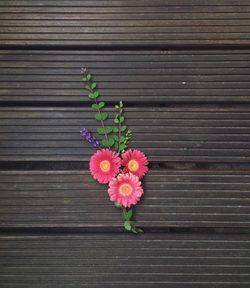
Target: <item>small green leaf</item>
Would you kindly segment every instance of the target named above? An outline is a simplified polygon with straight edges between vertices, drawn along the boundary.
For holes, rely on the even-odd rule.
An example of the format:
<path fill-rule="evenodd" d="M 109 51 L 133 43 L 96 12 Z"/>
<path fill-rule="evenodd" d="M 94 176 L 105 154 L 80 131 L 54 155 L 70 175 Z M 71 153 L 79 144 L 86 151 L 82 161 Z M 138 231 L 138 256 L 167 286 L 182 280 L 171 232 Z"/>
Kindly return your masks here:
<path fill-rule="evenodd" d="M 119 109 L 119 106 L 117 105 L 114 106 L 116 107 L 114 108 Z"/>
<path fill-rule="evenodd" d="M 127 128 L 127 126 L 125 125 L 121 127 L 121 131 L 124 132 Z"/>
<path fill-rule="evenodd" d="M 97 110 L 98 109 L 98 105 L 96 104 L 92 104 L 91 108 L 92 106 L 92 108 Z"/>
<path fill-rule="evenodd" d="M 105 134 L 105 130 L 101 127 L 97 127 L 96 129 L 99 135 L 104 135 Z"/>
<path fill-rule="evenodd" d="M 118 142 L 119 141 L 119 137 L 116 135 L 113 136 L 114 140 Z"/>
<path fill-rule="evenodd" d="M 108 134 L 112 132 L 113 131 L 113 127 L 109 126 L 107 126 L 106 129 L 106 133 Z"/>
<path fill-rule="evenodd" d="M 118 127 L 113 127 L 113 132 L 118 133 L 116 132 L 120 132 L 119 131 Z"/>
<path fill-rule="evenodd" d="M 126 147 L 126 145 L 122 143 L 120 146 L 120 151 L 123 151 Z"/>
<path fill-rule="evenodd" d="M 125 221 L 124 224 L 124 228 L 129 231 L 131 231 L 132 227 L 130 221 Z"/>
<path fill-rule="evenodd" d="M 117 208 L 118 208 L 122 207 L 116 202 L 114 202 L 114 206 Z"/>
<path fill-rule="evenodd" d="M 119 152 L 118 149 L 118 143 L 116 142 L 115 141 L 114 146 L 115 150 Z"/>
<path fill-rule="evenodd" d="M 125 137 L 123 136 L 120 137 L 120 142 L 124 142 L 125 141 Z"/>
<path fill-rule="evenodd" d="M 87 84 L 86 86 L 85 84 L 85 89 L 89 91 L 91 91 L 91 88 L 89 84 Z"/>
<path fill-rule="evenodd" d="M 121 100 L 120 102 L 119 105 L 120 103 L 120 108 L 123 108 L 123 102 Z"/>
<path fill-rule="evenodd" d="M 120 123 L 124 122 L 124 117 L 122 115 L 119 119 Z"/>
<path fill-rule="evenodd" d="M 97 84 L 94 82 L 92 83 L 91 84 L 91 88 L 92 90 L 96 88 Z"/>
<path fill-rule="evenodd" d="M 106 104 L 102 101 L 98 103 L 98 106 L 100 109 L 104 107 L 105 105 Z"/>
<path fill-rule="evenodd" d="M 126 215 L 126 219 L 129 220 L 132 218 L 133 214 L 133 213 L 132 209 L 131 209 L 127 211 Z"/>
<path fill-rule="evenodd" d="M 98 121 L 101 121 L 102 119 L 102 115 L 98 113 L 98 114 L 95 115 L 95 119 Z"/>
<path fill-rule="evenodd" d="M 140 228 L 133 226 L 131 230 L 132 232 L 136 234 L 145 232 Z"/>
<path fill-rule="evenodd" d="M 86 77 L 86 78 L 88 81 L 91 80 L 91 76 L 92 78 L 91 74 L 87 74 Z"/>
<path fill-rule="evenodd" d="M 114 144 L 114 139 L 113 138 L 109 138 L 107 139 L 103 139 L 101 142 L 104 147 L 112 147 Z"/>
<path fill-rule="evenodd" d="M 104 113 L 101 113 L 102 120 L 106 120 L 108 117 L 108 113 L 106 112 L 102 112 Z"/>
<path fill-rule="evenodd" d="M 82 81 L 86 82 L 84 81 L 88 81 L 86 77 L 84 77 L 83 76 Z"/>
<path fill-rule="evenodd" d="M 113 146 L 115 142 L 113 138 L 109 138 L 108 141 L 109 146 L 112 147 Z"/>
<path fill-rule="evenodd" d="M 107 139 L 103 139 L 101 142 L 103 147 L 109 147 L 108 140 Z"/>
<path fill-rule="evenodd" d="M 103 113 L 99 113 L 95 115 L 96 120 L 99 121 L 103 120 L 103 121 L 107 119 L 108 117 L 108 113 L 104 112 Z"/>
<path fill-rule="evenodd" d="M 114 123 L 119 123 L 119 121 L 116 117 L 114 120 Z"/>
<path fill-rule="evenodd" d="M 100 92 L 96 91 L 92 93 L 91 93 L 88 95 L 90 99 L 97 99 L 95 98 L 99 97 L 99 93 Z"/>

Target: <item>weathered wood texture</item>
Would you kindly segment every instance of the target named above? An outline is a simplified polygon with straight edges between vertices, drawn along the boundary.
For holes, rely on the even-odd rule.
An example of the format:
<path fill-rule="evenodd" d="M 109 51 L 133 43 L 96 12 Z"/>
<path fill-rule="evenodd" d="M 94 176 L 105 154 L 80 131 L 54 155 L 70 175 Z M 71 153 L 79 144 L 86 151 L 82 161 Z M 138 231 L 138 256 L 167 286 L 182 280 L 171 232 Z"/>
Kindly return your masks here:
<path fill-rule="evenodd" d="M 244 235 L 221 235 L 195 234 L 191 235 L 179 234 L 158 234 L 156 239 L 155 235 L 150 234 L 137 236 L 120 234 L 72 235 L 58 235 L 30 235 L 0 236 L 0 262 L 1 266 L 0 275 L 0 287 L 41 288 L 68 287 L 90 287 L 103 288 L 116 287 L 123 288 L 127 287 L 188 288 L 248 288 L 250 284 L 249 265 L 249 254 L 250 244 L 249 237 Z"/>
<path fill-rule="evenodd" d="M 95 79 L 98 83 L 102 95 L 109 101 L 118 101 L 122 99 L 126 102 L 152 102 L 156 103 L 163 102 L 221 102 L 250 101 L 250 50 L 209 50 L 199 51 L 195 50 L 187 51 L 166 50 L 156 51 L 79 51 L 38 51 L 32 50 L 28 51 L 16 50 L 12 51 L 2 50 L 0 54 L 0 67 L 1 71 L 0 80 L 0 101 L 64 101 L 71 102 L 78 101 L 85 102 L 89 101 L 81 83 L 80 67 L 87 66 L 94 75 Z"/>
<path fill-rule="evenodd" d="M 131 147 L 136 147 L 143 150 L 148 156 L 151 161 L 163 162 L 168 161 L 227 162 L 250 162 L 250 143 L 249 139 L 250 123 L 249 115 L 250 109 L 249 105 L 219 106 L 212 105 L 198 106 L 173 106 L 163 108 L 127 108 L 127 124 L 133 129 L 134 137 Z M 93 111 L 87 108 L 35 108 L 12 107 L 8 108 L 0 108 L 0 117 L 1 121 L 0 130 L 1 139 L 0 148 L 0 161 L 87 161 L 94 150 L 79 136 L 79 130 L 83 127 L 89 128 L 93 131 L 96 124 Z"/>
<path fill-rule="evenodd" d="M 125 1 L 41 1 L 6 1 L 2 0 L 0 4 L 0 40 L 2 45 L 84 45 L 158 45 L 185 45 L 204 44 L 208 45 L 219 44 L 226 44 L 241 45 L 250 44 L 249 34 L 250 24 L 250 5 L 248 0 L 240 0 L 236 1 L 220 0 L 205 1 L 193 0 L 189 1 L 179 0 Z"/>
<path fill-rule="evenodd" d="M 4 228 L 11 227 L 70 227 L 74 228 L 81 227 L 121 227 L 121 210 L 114 208 L 109 199 L 107 192 L 107 186 L 98 184 L 91 178 L 89 172 L 77 171 L 0 171 L 0 227 Z M 250 176 L 248 172 L 210 171 L 181 171 L 162 170 L 150 172 L 143 181 L 145 196 L 136 210 L 136 216 L 139 226 L 147 227 L 249 227 L 250 221 L 250 191 Z"/>

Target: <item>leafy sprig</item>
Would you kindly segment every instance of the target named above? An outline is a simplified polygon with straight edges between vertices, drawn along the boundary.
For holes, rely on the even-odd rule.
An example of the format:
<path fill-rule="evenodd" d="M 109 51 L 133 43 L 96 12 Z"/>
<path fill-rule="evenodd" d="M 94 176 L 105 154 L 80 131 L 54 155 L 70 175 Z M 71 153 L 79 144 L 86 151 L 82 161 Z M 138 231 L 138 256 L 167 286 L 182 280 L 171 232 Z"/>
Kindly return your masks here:
<path fill-rule="evenodd" d="M 124 151 L 126 148 L 127 147 L 126 142 L 126 135 L 125 133 L 127 129 L 127 126 L 123 123 L 125 122 L 124 111 L 124 105 L 122 101 L 121 102 L 120 100 L 119 105 L 115 105 L 117 112 L 114 119 L 114 123 L 118 125 L 117 126 L 113 128 L 114 133 L 116 133 L 116 135 L 114 137 L 115 142 L 114 146 L 115 148 L 119 153 Z"/>
<path fill-rule="evenodd" d="M 133 215 L 133 211 L 132 208 L 128 209 L 127 208 L 123 206 L 119 206 L 119 204 L 118 203 L 114 203 L 114 206 L 122 209 L 122 218 L 124 223 L 124 227 L 126 230 L 135 234 L 141 233 L 145 232 L 142 229 L 135 226 L 135 221 L 132 220 Z"/>
<path fill-rule="evenodd" d="M 81 71 L 83 75 L 82 81 L 86 83 L 85 85 L 85 89 L 89 92 L 88 96 L 91 100 L 95 101 L 94 102 L 91 107 L 98 112 L 95 114 L 95 118 L 101 125 L 96 130 L 98 134 L 105 137 L 101 142 L 102 146 L 110 148 L 114 145 L 115 141 L 113 137 L 109 137 L 108 135 L 113 132 L 113 127 L 109 126 L 105 126 L 104 121 L 108 119 L 109 118 L 109 114 L 107 112 L 103 112 L 103 108 L 105 107 L 105 102 L 103 101 L 99 101 L 97 100 L 100 95 L 100 93 L 97 86 L 97 82 L 93 82 L 92 74 L 88 73 L 86 68 L 82 68 Z"/>

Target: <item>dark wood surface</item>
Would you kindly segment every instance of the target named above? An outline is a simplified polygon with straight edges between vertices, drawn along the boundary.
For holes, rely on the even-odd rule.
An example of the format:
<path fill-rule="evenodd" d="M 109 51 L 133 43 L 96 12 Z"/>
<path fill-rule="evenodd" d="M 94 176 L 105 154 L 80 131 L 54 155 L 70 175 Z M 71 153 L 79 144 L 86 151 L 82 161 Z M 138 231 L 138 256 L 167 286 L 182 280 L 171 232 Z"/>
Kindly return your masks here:
<path fill-rule="evenodd" d="M 68 51 L 56 50 L 39 51 L 35 50 L 0 50 L 0 64 L 1 74 L 0 101 L 7 101 L 15 103 L 19 101 L 42 102 L 89 102 L 83 91 L 83 85 L 81 81 L 80 68 L 86 66 L 94 72 L 95 81 L 98 81 L 101 93 L 106 100 L 116 102 L 123 98 L 125 102 L 148 103 L 181 103 L 186 102 L 193 103 L 197 102 L 208 103 L 229 102 L 250 102 L 250 78 L 249 74 L 250 68 L 250 50 L 227 49 L 223 50 L 172 50 L 163 49 L 159 50 L 127 51 L 114 50 L 110 51 L 90 50 L 85 51 L 75 50 Z"/>
<path fill-rule="evenodd" d="M 229 234 L 223 235 L 195 234 L 191 235 L 179 234 L 165 234 L 156 235 L 142 235 L 138 236 L 130 235 L 105 234 L 87 235 L 64 235 L 56 236 L 44 234 L 40 235 L 29 235 L 0 236 L 0 262 L 3 267 L 0 272 L 0 287 L 40 288 L 69 287 L 122 287 L 159 287 L 180 288 L 184 287 L 193 288 L 248 288 L 250 283 L 249 266 L 249 252 L 250 244 L 249 237 L 245 235 L 233 235 Z"/>
<path fill-rule="evenodd" d="M 68 1 L 25 0 L 13 1 L 1 0 L 0 5 L 0 255 L 0 288 L 110 287 L 201 288 L 246 288 L 250 286 L 249 236 L 250 226 L 250 103 L 250 33 L 250 2 L 246 0 L 187 0 Z M 127 106 L 127 121 L 134 133 L 131 148 L 141 148 L 150 158 L 150 172 L 144 180 L 145 194 L 136 209 L 135 220 L 147 232 L 138 236 L 122 233 L 121 215 L 108 199 L 107 188 L 94 182 L 88 171 L 88 159 L 94 151 L 80 138 L 79 131 L 82 126 L 93 130 L 96 124 L 80 75 L 80 67 L 88 67 L 98 83 L 103 100 L 108 102 L 107 111 L 121 98 Z"/>
<path fill-rule="evenodd" d="M 115 209 L 109 200 L 105 186 L 96 183 L 87 171 L 0 171 L 0 187 L 1 227 L 63 227 L 80 228 L 93 227 L 97 228 L 122 227 L 120 209 Z M 161 170 L 152 170 L 143 181 L 145 193 L 141 204 L 136 208 L 136 218 L 139 226 L 148 227 L 227 227 L 249 227 L 250 221 L 249 193 L 250 185 L 250 176 L 248 172 L 212 171 L 199 171 L 193 170 L 183 171 Z"/>
<path fill-rule="evenodd" d="M 127 108 L 127 124 L 132 128 L 134 137 L 130 147 L 142 149 L 148 156 L 151 161 L 159 162 L 174 161 L 221 162 L 250 162 L 250 117 L 250 106 L 246 105 L 210 106 L 180 106 L 173 105 L 172 107 L 160 108 L 147 107 Z M 97 124 L 95 120 L 93 111 L 89 108 L 61 108 L 51 106 L 47 108 L 21 107 L 0 108 L 0 133 L 2 140 L 0 146 L 0 160 L 5 161 L 87 161 L 95 150 L 79 136 L 80 128 L 85 127 L 94 131 Z M 112 124 L 112 118 L 108 123 Z"/>
<path fill-rule="evenodd" d="M 0 25 L 1 29 L 0 38 L 3 44 L 26 45 L 104 45 L 186 45 L 203 44 L 210 45 L 214 44 L 249 45 L 250 11 L 250 5 L 248 0 L 233 1 L 223 0 L 213 0 L 205 1 L 193 0 L 189 1 L 177 0 L 154 0 L 102 1 L 98 0 L 92 1 L 1 1 Z"/>

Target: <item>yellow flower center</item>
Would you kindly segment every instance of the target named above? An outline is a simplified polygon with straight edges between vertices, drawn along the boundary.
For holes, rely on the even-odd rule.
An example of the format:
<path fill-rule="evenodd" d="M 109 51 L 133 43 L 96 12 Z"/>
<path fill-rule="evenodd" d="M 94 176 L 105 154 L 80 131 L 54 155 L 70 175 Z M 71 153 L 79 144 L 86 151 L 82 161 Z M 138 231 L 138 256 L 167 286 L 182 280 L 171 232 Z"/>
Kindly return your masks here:
<path fill-rule="evenodd" d="M 130 160 L 128 163 L 128 169 L 131 171 L 137 171 L 139 167 L 139 165 L 137 161 L 135 160 Z"/>
<path fill-rule="evenodd" d="M 119 187 L 119 193 L 124 196 L 128 196 L 132 193 L 133 189 L 131 185 L 127 183 L 123 184 Z"/>
<path fill-rule="evenodd" d="M 104 172 L 109 172 L 111 167 L 110 161 L 106 160 L 104 160 L 100 162 L 100 169 Z"/>

